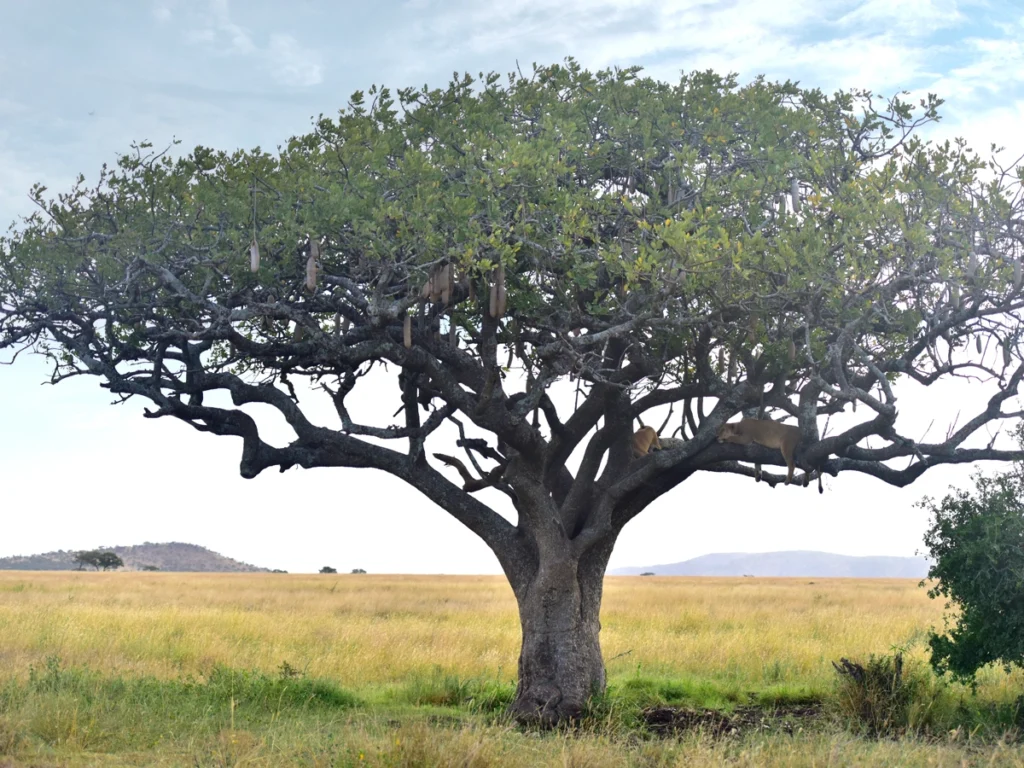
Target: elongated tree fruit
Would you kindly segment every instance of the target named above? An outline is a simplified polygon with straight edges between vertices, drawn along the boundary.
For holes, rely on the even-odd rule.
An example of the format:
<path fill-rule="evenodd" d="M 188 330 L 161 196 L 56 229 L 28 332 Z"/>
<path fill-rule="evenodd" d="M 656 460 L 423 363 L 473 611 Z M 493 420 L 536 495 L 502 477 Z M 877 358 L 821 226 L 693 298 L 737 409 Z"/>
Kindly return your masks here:
<path fill-rule="evenodd" d="M 260 254 L 257 240 L 254 238 L 251 242 L 249 250 L 250 250 L 250 271 L 254 273 L 258 271 L 260 264 Z"/>
<path fill-rule="evenodd" d="M 791 181 L 791 192 L 793 208 L 794 212 L 799 212 L 801 204 L 800 193 L 800 180 L 795 176 Z"/>
<path fill-rule="evenodd" d="M 498 290 L 496 282 L 492 282 L 490 286 L 489 305 L 489 316 L 492 318 L 498 318 Z"/>
<path fill-rule="evenodd" d="M 450 304 L 452 285 L 451 277 L 452 269 L 450 263 L 441 268 L 437 279 L 439 291 L 439 299 L 446 307 Z"/>
<path fill-rule="evenodd" d="M 405 348 L 410 349 L 412 346 L 412 338 L 411 315 L 407 314 L 405 315 L 403 327 L 403 341 Z"/>
<path fill-rule="evenodd" d="M 1004 363 L 1007 367 L 1011 365 L 1012 361 L 1012 357 L 1011 353 L 1009 340 L 1005 340 L 1003 347 L 1003 353 Z"/>
<path fill-rule="evenodd" d="M 1014 267 L 1013 284 L 1014 290 L 1020 290 L 1022 283 L 1022 266 L 1019 259 L 1014 259 Z"/>
<path fill-rule="evenodd" d="M 309 247 L 309 253 L 306 264 L 306 287 L 308 291 L 312 292 L 316 290 L 317 282 L 317 260 L 319 257 L 319 244 L 314 240 L 310 240 Z"/>
<path fill-rule="evenodd" d="M 435 303 L 442 299 L 442 274 L 443 268 L 439 269 L 435 267 L 432 271 L 429 283 L 430 287 L 429 300 L 430 298 L 431 303 Z"/>
<path fill-rule="evenodd" d="M 980 336 L 975 336 L 976 342 L 976 350 L 978 354 L 982 354 L 982 344 Z"/>
<path fill-rule="evenodd" d="M 794 341 L 790 338 L 788 345 L 788 358 L 790 362 L 794 362 L 796 358 L 796 346 Z"/>
<path fill-rule="evenodd" d="M 977 254 L 972 251 L 969 255 L 966 271 L 966 276 L 971 279 L 974 278 L 978 268 L 978 259 Z"/>
<path fill-rule="evenodd" d="M 954 309 L 959 311 L 960 305 L 960 293 L 959 286 L 954 284 L 950 286 L 950 302 Z"/>
<path fill-rule="evenodd" d="M 507 307 L 507 299 L 504 264 L 498 266 L 497 289 L 497 317 L 504 317 Z"/>

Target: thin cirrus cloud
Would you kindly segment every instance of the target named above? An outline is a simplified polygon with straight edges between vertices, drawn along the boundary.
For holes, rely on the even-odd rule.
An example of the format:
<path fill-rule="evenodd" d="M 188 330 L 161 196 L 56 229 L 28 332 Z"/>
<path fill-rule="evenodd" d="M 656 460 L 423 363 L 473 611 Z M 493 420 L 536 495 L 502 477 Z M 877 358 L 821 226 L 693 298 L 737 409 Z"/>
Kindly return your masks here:
<path fill-rule="evenodd" d="M 738 72 L 745 78 L 764 73 L 771 77 L 808 80 L 826 87 L 888 89 L 922 86 L 949 70 L 944 65 L 935 70 L 936 58 L 953 55 L 949 65 L 969 66 L 996 57 L 985 54 L 985 48 L 1013 47 L 1022 30 L 1014 30 L 1013 11 L 972 0 L 890 0 L 766 3 L 761 0 L 681 0 L 620 2 L 611 0 L 527 0 L 517 3 L 447 1 L 408 4 L 409 11 L 424 17 L 396 32 L 407 43 L 395 48 L 397 61 L 415 72 L 426 67 L 426 50 L 433 61 L 508 51 L 524 66 L 535 60 L 556 60 L 568 50 L 590 68 L 643 62 L 649 75 L 674 79 L 681 70 L 710 68 Z M 974 39 L 969 49 L 949 50 L 963 30 L 969 29 Z M 551 54 L 530 58 L 521 55 L 524 49 Z"/>
<path fill-rule="evenodd" d="M 285 85 L 310 86 L 319 84 L 323 79 L 323 67 L 319 53 L 311 52 L 293 36 L 285 34 L 275 34 L 270 37 L 267 51 L 274 76 Z"/>
<path fill-rule="evenodd" d="M 201 24 L 186 31 L 183 37 L 188 44 L 201 46 L 211 53 L 225 57 L 238 56 L 249 58 L 265 74 L 281 85 L 297 87 L 311 87 L 320 84 L 324 78 L 323 56 L 314 44 L 302 43 L 293 35 L 285 33 L 272 33 L 266 36 L 266 43 L 261 45 L 257 40 L 259 36 L 250 29 L 234 21 L 228 0 L 211 0 L 205 14 L 201 14 Z M 163 14 L 170 18 L 170 9 L 165 6 L 159 6 L 158 19 L 164 20 Z"/>
<path fill-rule="evenodd" d="M 1021 89 L 1024 85 L 1024 44 L 1019 36 L 1009 39 L 969 38 L 961 43 L 970 53 L 971 58 L 963 66 L 955 66 L 945 75 L 939 78 L 934 84 L 935 89 L 949 99 L 974 99 L 993 95 L 1011 88 Z M 1024 22 L 1017 29 L 1017 35 L 1024 35 Z"/>
<path fill-rule="evenodd" d="M 1013 121 L 1024 93 L 1024 7 L 981 0 L 822 0 L 818 2 L 765 3 L 760 0 L 684 0 L 616 2 L 609 0 L 528 0 L 518 3 L 446 2 L 409 5 L 429 18 L 405 31 L 409 44 L 402 46 L 396 65 L 417 73 L 425 67 L 423 50 L 432 50 L 435 64 L 485 52 L 512 52 L 523 69 L 532 61 L 558 60 L 560 52 L 569 51 L 590 68 L 642 63 L 647 75 L 671 81 L 682 71 L 709 69 L 738 72 L 742 81 L 761 73 L 776 79 L 790 78 L 826 89 L 867 88 L 885 95 L 908 89 L 916 98 L 932 91 L 946 99 L 943 124 L 928 129 L 937 139 L 962 134 L 979 138 L 991 127 L 995 143 L 1011 145 L 1014 134 Z M 525 46 L 536 53 L 531 59 L 520 54 Z M 464 41 L 460 46 L 450 46 L 452 38 Z M 974 142 L 981 151 L 989 142 Z"/>
<path fill-rule="evenodd" d="M 901 0 L 897 2 L 890 0 L 867 0 L 854 6 L 840 17 L 839 21 L 841 25 L 852 27 L 864 25 L 881 24 L 903 35 L 914 37 L 926 36 L 938 30 L 962 24 L 967 18 L 961 8 L 984 5 L 984 3 L 959 0 Z"/>

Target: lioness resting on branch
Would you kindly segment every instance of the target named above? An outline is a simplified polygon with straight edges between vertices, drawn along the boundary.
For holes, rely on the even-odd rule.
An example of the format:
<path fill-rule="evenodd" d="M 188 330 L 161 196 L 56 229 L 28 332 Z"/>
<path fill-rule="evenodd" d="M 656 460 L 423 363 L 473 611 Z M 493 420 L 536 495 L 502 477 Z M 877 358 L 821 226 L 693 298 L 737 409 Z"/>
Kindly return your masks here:
<path fill-rule="evenodd" d="M 780 449 L 788 467 L 788 471 L 785 483 L 788 485 L 792 482 L 795 465 L 795 451 L 801 439 L 801 433 L 799 427 L 770 420 L 744 419 L 738 422 L 723 424 L 717 434 L 717 442 L 727 442 L 745 445 L 753 443 L 766 447 Z M 760 465 L 756 465 L 755 479 L 760 480 Z M 808 480 L 805 476 L 805 487 Z"/>
<path fill-rule="evenodd" d="M 648 454 L 651 449 L 661 450 L 662 446 L 655 429 L 649 426 L 644 426 L 634 433 L 632 440 L 633 458 L 639 458 Z"/>

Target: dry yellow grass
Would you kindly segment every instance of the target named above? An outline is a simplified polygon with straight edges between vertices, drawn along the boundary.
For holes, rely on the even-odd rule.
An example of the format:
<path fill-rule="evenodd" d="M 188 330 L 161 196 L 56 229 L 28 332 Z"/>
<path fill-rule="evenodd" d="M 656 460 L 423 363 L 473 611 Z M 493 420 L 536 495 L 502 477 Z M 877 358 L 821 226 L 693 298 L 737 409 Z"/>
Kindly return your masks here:
<path fill-rule="evenodd" d="M 520 630 L 512 592 L 501 577 L 36 572 L 0 572 L 0 670 L 24 681 L 32 664 L 45 677 L 56 655 L 67 668 L 85 667 L 126 680 L 147 675 L 170 680 L 206 674 L 217 664 L 277 674 L 282 662 L 358 692 L 385 689 L 440 671 L 460 678 L 508 681 L 514 677 Z M 252 701 L 235 711 L 234 702 L 196 704 L 169 687 L 189 724 L 159 722 L 178 710 L 159 707 L 163 690 L 136 689 L 137 703 L 120 708 L 100 678 L 85 685 L 96 693 L 92 705 L 70 689 L 51 688 L 38 682 L 9 690 L 7 711 L 0 691 L 0 764 L 133 765 L 280 765 L 637 766 L 958 765 L 1024 765 L 1022 747 L 1001 742 L 974 743 L 969 732 L 875 741 L 835 728 L 788 735 L 751 733 L 740 739 L 713 740 L 698 733 L 675 739 L 640 740 L 612 729 L 537 737 L 459 712 L 435 722 L 431 709 L 291 709 L 262 720 Z M 602 641 L 612 682 L 626 688 L 634 676 L 704 681 L 743 692 L 773 687 L 826 691 L 836 678 L 829 661 L 843 656 L 861 658 L 911 645 L 919 658 L 927 628 L 941 622 L 942 607 L 910 580 L 612 578 L 606 580 Z M 1021 691 L 1024 677 L 995 670 L 984 675 L 984 701 L 1012 701 Z"/>
<path fill-rule="evenodd" d="M 82 572 L 1 572 L 0 581 L 0 666 L 22 672 L 48 655 L 57 655 L 68 666 L 87 666 L 95 670 L 173 677 L 206 672 L 215 664 L 274 671 L 285 661 L 311 675 L 329 677 L 346 686 L 398 681 L 436 666 L 466 676 L 510 674 L 515 666 L 519 630 L 514 600 L 508 586 L 496 577 L 341 576 L 256 574 L 92 573 Z"/>
<path fill-rule="evenodd" d="M 66 665 L 162 677 L 201 674 L 217 663 L 272 672 L 285 662 L 312 675 L 330 678 L 347 687 L 387 684 L 437 670 L 459 676 L 507 680 L 514 678 L 520 637 L 516 607 L 510 588 L 502 577 L 38 572 L 0 572 L 0 666 L 22 674 L 49 654 L 59 656 Z M 910 580 L 611 577 L 606 580 L 602 640 L 611 678 L 637 672 L 652 676 L 704 678 L 757 686 L 778 683 L 823 684 L 833 678 L 830 661 L 841 656 L 861 657 L 915 644 L 933 624 L 941 624 L 941 606 Z"/>

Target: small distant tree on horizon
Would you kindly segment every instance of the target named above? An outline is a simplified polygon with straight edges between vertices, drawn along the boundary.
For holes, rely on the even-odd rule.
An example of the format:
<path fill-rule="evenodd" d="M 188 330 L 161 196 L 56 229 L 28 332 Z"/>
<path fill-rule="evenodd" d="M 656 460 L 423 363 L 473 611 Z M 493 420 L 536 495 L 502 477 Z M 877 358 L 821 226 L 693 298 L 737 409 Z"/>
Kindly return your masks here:
<path fill-rule="evenodd" d="M 106 551 L 101 553 L 98 562 L 103 571 L 111 570 L 115 570 L 124 566 L 124 562 L 115 552 Z"/>
<path fill-rule="evenodd" d="M 338 569 L 329 566 L 325 566 L 320 569 L 319 573 L 324 574 L 336 574 Z"/>
<path fill-rule="evenodd" d="M 85 566 L 90 566 L 99 571 L 98 557 L 100 553 L 98 550 L 92 550 L 90 551 L 80 551 L 76 553 L 73 562 L 78 565 L 77 570 L 84 570 Z"/>
<path fill-rule="evenodd" d="M 368 572 L 365 570 L 360 568 L 356 568 L 351 571 L 352 574 L 365 574 Z"/>
<path fill-rule="evenodd" d="M 95 550 L 89 551 L 81 551 L 76 554 L 74 560 L 79 566 L 78 570 L 82 570 L 87 565 L 92 567 L 96 570 L 107 570 L 116 569 L 124 566 L 123 560 L 115 553 L 111 551 Z"/>

